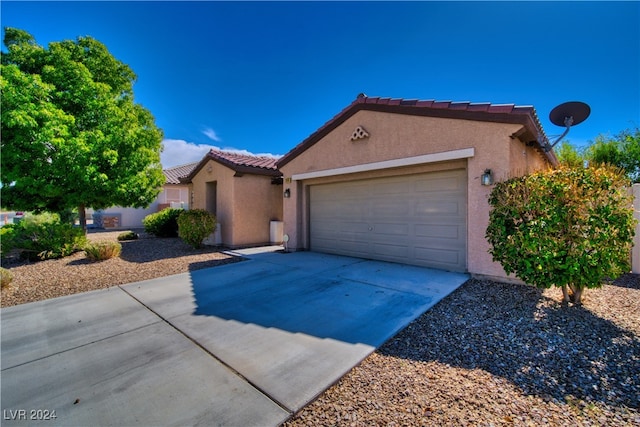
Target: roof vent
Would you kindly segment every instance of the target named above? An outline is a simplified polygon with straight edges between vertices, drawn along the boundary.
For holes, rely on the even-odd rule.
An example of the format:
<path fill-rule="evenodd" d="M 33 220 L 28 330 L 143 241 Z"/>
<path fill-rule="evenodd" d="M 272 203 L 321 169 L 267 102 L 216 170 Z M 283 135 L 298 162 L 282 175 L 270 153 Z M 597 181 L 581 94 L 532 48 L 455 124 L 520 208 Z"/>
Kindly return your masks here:
<path fill-rule="evenodd" d="M 352 142 L 357 140 L 364 139 L 369 137 L 369 133 L 361 126 L 358 126 L 353 132 L 350 138 Z"/>

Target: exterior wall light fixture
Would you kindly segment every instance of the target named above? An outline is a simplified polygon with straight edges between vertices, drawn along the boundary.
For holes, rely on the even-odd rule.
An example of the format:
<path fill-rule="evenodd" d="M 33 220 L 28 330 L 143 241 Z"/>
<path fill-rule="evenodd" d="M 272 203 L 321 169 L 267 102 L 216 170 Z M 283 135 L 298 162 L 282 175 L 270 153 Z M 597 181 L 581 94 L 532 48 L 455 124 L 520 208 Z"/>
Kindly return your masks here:
<path fill-rule="evenodd" d="M 491 169 L 486 169 L 482 175 L 481 176 L 481 185 L 485 186 L 489 186 L 493 184 L 493 177 Z"/>
<path fill-rule="evenodd" d="M 291 196 L 291 192 L 289 188 L 287 188 L 286 190 L 285 188 L 284 195 L 283 193 L 284 198 L 290 198 Z"/>

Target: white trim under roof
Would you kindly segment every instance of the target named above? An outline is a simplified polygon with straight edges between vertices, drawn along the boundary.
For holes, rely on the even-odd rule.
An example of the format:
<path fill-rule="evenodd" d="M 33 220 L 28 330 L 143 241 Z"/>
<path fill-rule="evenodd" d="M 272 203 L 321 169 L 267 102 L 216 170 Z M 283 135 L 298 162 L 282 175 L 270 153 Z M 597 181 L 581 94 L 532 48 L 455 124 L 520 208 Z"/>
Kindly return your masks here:
<path fill-rule="evenodd" d="M 404 158 L 382 161 L 338 168 L 291 175 L 291 180 L 301 180 L 339 175 L 379 170 L 398 167 L 410 166 L 428 163 L 456 160 L 474 157 L 475 153 L 474 148 L 467 148 L 462 149 Z"/>

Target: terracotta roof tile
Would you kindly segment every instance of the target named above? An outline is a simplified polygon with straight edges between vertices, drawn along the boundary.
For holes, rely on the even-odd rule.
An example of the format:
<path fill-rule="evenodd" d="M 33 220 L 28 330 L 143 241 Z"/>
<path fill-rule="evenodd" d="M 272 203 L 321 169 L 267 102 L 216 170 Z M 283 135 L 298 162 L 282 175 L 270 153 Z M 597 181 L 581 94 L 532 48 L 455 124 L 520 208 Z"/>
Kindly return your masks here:
<path fill-rule="evenodd" d="M 163 172 L 165 176 L 167 184 L 180 184 L 180 178 L 185 178 L 195 169 L 199 162 L 190 163 L 165 169 L 164 168 Z"/>
<path fill-rule="evenodd" d="M 489 108 L 491 104 L 489 103 L 470 103 L 468 106 L 467 110 L 470 111 L 487 111 Z"/>
<path fill-rule="evenodd" d="M 242 152 L 211 149 L 189 174 L 179 181 L 186 183 L 190 182 L 193 178 L 204 166 L 209 160 L 213 160 L 231 169 L 240 174 L 250 174 L 265 175 L 277 178 L 282 175 L 277 166 L 277 157 L 264 155 L 260 156 Z"/>
<path fill-rule="evenodd" d="M 276 162 L 277 158 L 270 156 L 258 156 L 249 154 L 230 151 L 212 150 L 208 154 L 209 157 L 220 160 L 226 163 L 232 164 L 236 166 L 240 166 L 257 168 L 273 170 L 277 170 Z"/>
<path fill-rule="evenodd" d="M 284 165 L 321 139 L 347 119 L 361 110 L 366 110 L 414 115 L 505 123 L 515 123 L 523 125 L 523 130 L 518 136 L 537 144 L 547 158 L 552 164 L 556 164 L 557 160 L 553 151 L 545 152 L 539 142 L 547 140 L 546 135 L 535 110 L 532 106 L 519 106 L 512 104 L 500 104 L 421 100 L 393 98 L 368 97 L 361 93 L 354 101 L 276 162 L 279 168 Z"/>
<path fill-rule="evenodd" d="M 421 107 L 430 107 L 433 105 L 434 101 L 432 100 L 421 100 L 416 103 L 416 106 Z"/>
<path fill-rule="evenodd" d="M 515 106 L 512 104 L 500 104 L 496 105 L 492 105 L 490 106 L 488 111 L 492 112 L 493 113 L 511 113 L 513 110 Z"/>
<path fill-rule="evenodd" d="M 434 102 L 431 107 L 432 108 L 444 109 L 448 109 L 451 103 L 451 101 L 434 101 Z"/>
<path fill-rule="evenodd" d="M 449 104 L 449 109 L 456 110 L 467 110 L 470 103 L 468 102 L 453 102 Z"/>

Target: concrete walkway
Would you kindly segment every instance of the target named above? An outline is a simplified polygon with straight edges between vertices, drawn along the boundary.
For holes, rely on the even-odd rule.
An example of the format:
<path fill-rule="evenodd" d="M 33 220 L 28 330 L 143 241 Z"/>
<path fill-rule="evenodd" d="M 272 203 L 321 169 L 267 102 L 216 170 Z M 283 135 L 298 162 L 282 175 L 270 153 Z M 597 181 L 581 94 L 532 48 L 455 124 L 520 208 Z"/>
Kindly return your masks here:
<path fill-rule="evenodd" d="M 236 252 L 248 261 L 9 308 L 1 310 L 1 399 L 3 425 L 32 425 L 35 419 L 56 416 L 46 425 L 177 425 L 276 426 L 316 397 L 397 332 L 468 279 L 467 275 L 396 264 L 306 252 L 284 254 L 271 247 Z"/>

